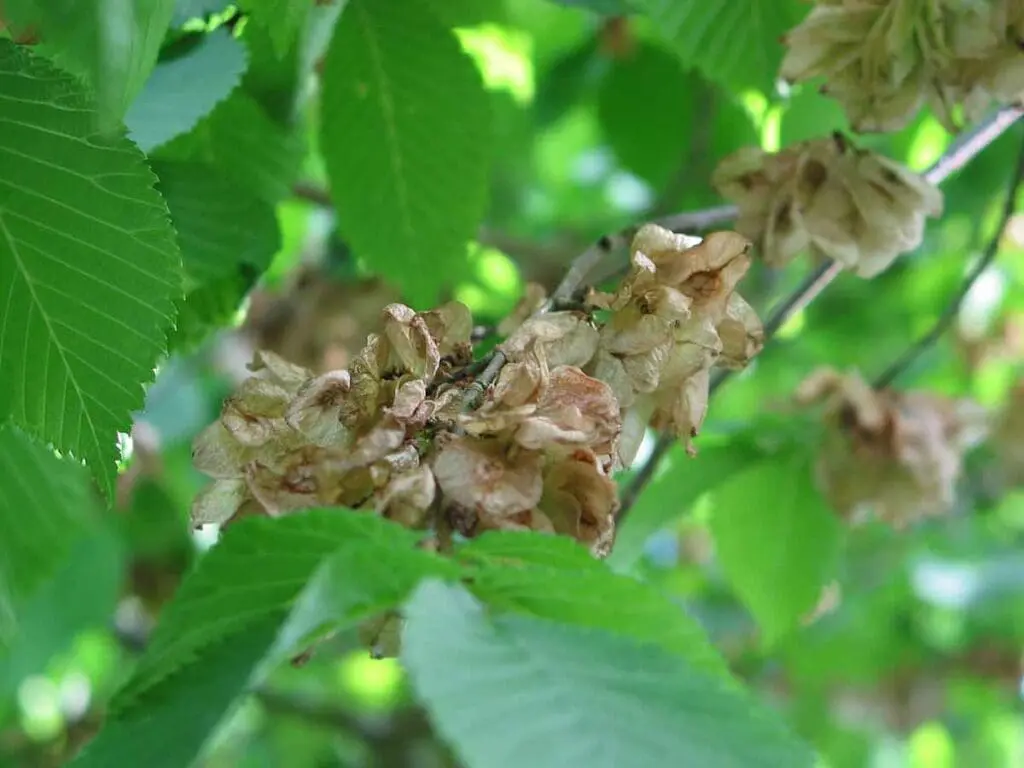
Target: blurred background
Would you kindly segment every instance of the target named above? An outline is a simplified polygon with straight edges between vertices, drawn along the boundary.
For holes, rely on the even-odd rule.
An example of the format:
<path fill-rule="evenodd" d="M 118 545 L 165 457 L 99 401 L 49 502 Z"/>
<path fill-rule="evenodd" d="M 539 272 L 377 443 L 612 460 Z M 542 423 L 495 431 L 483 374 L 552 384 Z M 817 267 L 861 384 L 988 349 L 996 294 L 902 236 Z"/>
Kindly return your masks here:
<path fill-rule="evenodd" d="M 697 614 L 741 678 L 778 705 L 832 767 L 1024 767 L 1024 721 L 1021 710 L 1021 652 L 1024 635 L 1024 492 L 1007 487 L 982 449 L 971 456 L 956 514 L 897 533 L 878 524 L 859 528 L 846 538 L 839 586 L 826 595 L 819 618 L 769 655 L 758 646 L 751 620 L 720 577 L 707 532 L 708 500 L 686 496 L 685 456 L 678 447 L 640 505 L 672 509 L 675 522 L 653 535 L 624 533 L 634 551 L 611 558 L 663 587 Z M 79 548 L 34 607 L 0 680 L 0 760 L 10 765 L 57 766 L 99 727 L 105 705 L 182 576 L 216 537 L 216 530 L 189 531 L 189 502 L 205 480 L 190 467 L 190 440 L 219 413 L 221 401 L 242 379 L 254 348 L 267 348 L 318 371 L 343 367 L 377 324 L 380 309 L 416 287 L 385 283 L 347 247 L 336 232 L 317 144 L 316 101 L 305 97 L 294 127 L 304 154 L 300 174 L 275 210 L 282 241 L 271 267 L 256 285 L 243 271 L 218 289 L 189 295 L 176 338 L 126 442 L 117 520 Z M 542 0 L 506 0 L 499 15 L 491 4 L 451 3 L 443 10 L 491 91 L 494 127 L 491 204 L 478 241 L 467 250 L 462 271 L 449 276 L 446 294 L 469 305 L 479 325 L 493 326 L 512 309 L 529 281 L 553 288 L 571 260 L 600 235 L 657 215 L 721 205 L 708 180 L 718 160 L 745 144 L 771 149 L 848 128 L 841 109 L 811 87 L 727 90 L 684 68 L 643 23 Z M 783 414 L 794 385 L 822 363 L 876 375 L 932 324 L 993 232 L 1024 130 L 1018 125 L 944 185 L 946 215 L 930 224 L 924 246 L 871 282 L 844 274 L 806 310 L 795 316 L 750 368 L 715 395 L 698 447 L 770 413 Z M 411 698 L 397 662 L 370 660 L 354 635 L 335 638 L 304 663 L 282 671 L 235 712 L 201 764 L 205 766 L 454 766 Z M 954 330 L 906 371 L 900 385 L 972 397 L 993 409 L 1008 401 L 1024 362 L 1024 218 L 1021 213 L 1003 231 L 997 265 L 979 280 L 963 305 Z M 953 138 L 925 113 L 899 134 L 854 139 L 921 171 L 938 158 Z M 762 314 L 797 284 L 810 265 L 801 261 L 783 273 L 755 266 L 739 289 Z M 260 84 L 263 108 L 317 87 L 309 71 L 292 83 Z M 262 40 L 244 26 L 235 32 L 252 53 L 250 73 L 259 68 Z M 212 9 L 184 2 L 183 21 Z M 210 29 L 233 13 L 229 7 L 203 23 Z M 332 7 L 318 9 L 329 33 Z"/>

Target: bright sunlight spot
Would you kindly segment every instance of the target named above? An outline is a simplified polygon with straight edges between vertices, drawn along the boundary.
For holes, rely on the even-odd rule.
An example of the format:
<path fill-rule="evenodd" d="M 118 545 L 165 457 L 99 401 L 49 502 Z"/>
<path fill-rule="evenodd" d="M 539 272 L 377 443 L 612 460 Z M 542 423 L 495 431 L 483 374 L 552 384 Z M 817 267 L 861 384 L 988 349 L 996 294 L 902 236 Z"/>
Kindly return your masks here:
<path fill-rule="evenodd" d="M 53 681 L 43 676 L 30 676 L 23 681 L 18 689 L 18 702 L 21 712 L 21 724 L 27 735 L 34 740 L 41 741 L 53 738 L 63 730 L 64 718 L 60 705 L 60 692 Z"/>
<path fill-rule="evenodd" d="M 922 121 L 912 140 L 907 157 L 907 164 L 913 171 L 922 171 L 934 163 L 942 154 L 948 145 L 951 137 L 946 130 L 936 118 L 929 114 Z"/>
<path fill-rule="evenodd" d="M 529 36 L 492 24 L 485 24 L 478 27 L 455 29 L 464 50 L 474 59 L 488 90 L 507 90 L 518 103 L 523 104 L 531 102 L 534 95 L 534 75 Z"/>
<path fill-rule="evenodd" d="M 393 659 L 373 660 L 363 649 L 352 652 L 338 664 L 338 680 L 359 702 L 360 706 L 370 709 L 379 709 L 389 707 L 397 697 L 403 674 L 397 660 Z"/>
<path fill-rule="evenodd" d="M 954 756 L 955 748 L 949 733 L 941 723 L 929 722 L 919 726 L 909 739 L 908 747 L 910 768 L 951 768 L 954 764 Z"/>
<path fill-rule="evenodd" d="M 477 246 L 475 255 L 473 259 L 473 269 L 476 275 L 484 286 L 504 296 L 518 296 L 522 288 L 519 272 L 512 260 L 500 250 L 484 246 Z"/>
<path fill-rule="evenodd" d="M 777 338 L 785 339 L 797 336 L 803 331 L 806 324 L 806 319 L 804 311 L 800 310 L 792 314 L 778 330 L 775 334 Z"/>

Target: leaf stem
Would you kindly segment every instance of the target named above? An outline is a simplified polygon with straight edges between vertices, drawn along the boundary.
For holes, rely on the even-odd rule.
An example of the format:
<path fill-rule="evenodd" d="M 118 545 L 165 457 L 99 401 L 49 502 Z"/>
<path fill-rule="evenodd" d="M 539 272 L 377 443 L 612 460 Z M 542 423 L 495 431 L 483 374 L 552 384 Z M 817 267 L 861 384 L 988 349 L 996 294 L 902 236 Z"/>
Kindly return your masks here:
<path fill-rule="evenodd" d="M 938 340 L 955 320 L 962 304 L 973 285 L 993 262 L 997 254 L 1008 222 L 1016 207 L 1016 201 L 1024 175 L 1024 146 L 1023 146 L 1009 185 L 1006 198 L 996 231 L 988 243 L 982 255 L 974 266 L 968 273 L 931 328 L 916 341 L 898 358 L 885 369 L 873 382 L 874 388 L 879 389 L 890 386 L 901 374 L 907 370 L 918 357 Z"/>

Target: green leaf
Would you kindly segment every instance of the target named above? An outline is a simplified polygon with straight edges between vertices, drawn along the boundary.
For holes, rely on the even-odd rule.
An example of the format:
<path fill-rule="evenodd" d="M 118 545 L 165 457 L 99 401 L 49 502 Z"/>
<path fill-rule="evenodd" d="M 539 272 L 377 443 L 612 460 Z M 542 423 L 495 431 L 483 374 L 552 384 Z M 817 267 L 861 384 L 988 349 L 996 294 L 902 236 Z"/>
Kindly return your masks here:
<path fill-rule="evenodd" d="M 683 606 L 671 600 L 653 586 L 612 572 L 602 565 L 593 570 L 577 570 L 535 566 L 524 568 L 507 567 L 484 569 L 474 574 L 470 584 L 473 593 L 490 607 L 511 610 L 582 627 L 601 629 L 655 645 L 684 658 L 697 669 L 724 677 L 729 675 L 724 659 L 711 646 L 703 629 L 685 610 Z"/>
<path fill-rule="evenodd" d="M 324 63 L 321 146 L 343 237 L 370 268 L 403 289 L 415 305 L 433 304 L 444 286 L 456 281 L 467 256 L 466 243 L 474 236 L 484 211 L 488 178 L 489 130 L 488 97 L 477 69 L 456 38 L 419 0 L 389 3 L 350 0 L 339 21 Z"/>
<path fill-rule="evenodd" d="M 73 768 L 108 768 L 112 766 L 146 766 L 150 768 L 181 768 L 192 765 L 209 737 L 250 682 L 254 671 L 272 644 L 282 620 L 283 611 L 276 611 L 228 638 L 222 638 L 205 652 L 202 658 L 182 668 L 153 688 L 135 707 L 108 720 L 99 734 L 69 766 Z"/>
<path fill-rule="evenodd" d="M 690 508 L 700 497 L 757 460 L 762 454 L 745 442 L 730 441 L 720 445 L 702 446 L 697 456 L 691 458 L 677 443 L 669 453 L 665 470 L 655 476 L 640 495 L 617 532 L 615 544 L 607 562 L 615 568 L 628 569 L 637 562 L 649 537 L 688 512 Z"/>
<path fill-rule="evenodd" d="M 564 536 L 543 535 L 530 532 L 518 532 L 488 531 L 460 546 L 456 551 L 458 559 L 472 563 L 486 563 L 493 564 L 505 562 L 511 565 L 535 565 L 580 570 L 600 570 L 602 566 L 589 551 L 576 541 Z"/>
<path fill-rule="evenodd" d="M 684 65 L 696 67 L 707 79 L 733 91 L 755 88 L 765 94 L 774 94 L 774 85 L 785 50 L 781 40 L 782 35 L 796 25 L 807 10 L 797 0 L 635 0 L 635 5 L 653 21 L 658 34 L 671 43 L 674 51 Z"/>
<path fill-rule="evenodd" d="M 113 720 L 86 755 L 86 765 L 188 765 L 247 683 L 263 678 L 281 662 L 294 656 L 317 630 L 343 628 L 400 605 L 424 576 L 455 576 L 456 565 L 415 547 L 418 535 L 371 514 L 331 508 L 275 519 L 251 517 L 228 529 L 223 540 L 200 563 L 165 612 L 145 656 L 117 703 Z M 204 674 L 216 679 L 216 686 L 200 682 Z M 240 660 L 227 663 L 226 653 L 240 655 Z M 174 744 L 165 743 L 163 734 L 174 735 Z M 215 671 L 227 664 L 228 672 Z"/>
<path fill-rule="evenodd" d="M 635 2 L 628 0 L 553 0 L 558 4 L 573 7 L 583 8 L 602 15 L 618 15 L 629 14 L 635 12 Z"/>
<path fill-rule="evenodd" d="M 220 168 L 232 181 L 266 201 L 274 203 L 290 195 L 292 182 L 305 153 L 304 139 L 293 129 L 274 122 L 247 93 L 237 89 L 228 99 L 222 102 L 188 134 L 178 137 L 157 152 L 158 158 L 209 163 Z"/>
<path fill-rule="evenodd" d="M 360 541 L 343 545 L 333 554 L 325 558 L 299 597 L 279 640 L 279 656 L 284 657 L 292 653 L 312 636 L 325 629 L 336 630 L 359 622 L 401 605 L 423 578 L 432 577 L 456 579 L 460 573 L 457 565 L 432 553 L 410 547 L 395 547 L 389 542 Z"/>
<path fill-rule="evenodd" d="M 677 58 L 660 48 L 649 44 L 642 44 L 626 55 L 616 58 L 601 83 L 598 93 L 598 117 L 606 137 L 619 160 L 626 168 L 658 188 L 663 187 L 677 172 L 682 159 L 690 152 L 695 102 L 704 94 L 706 88 L 699 78 L 685 74 Z"/>
<path fill-rule="evenodd" d="M 737 594 L 758 621 L 766 644 L 771 645 L 798 626 L 800 618 L 813 608 L 836 566 L 840 542 L 840 524 L 815 486 L 811 457 L 807 453 L 794 452 L 758 462 L 715 490 L 710 524 L 718 560 Z"/>
<path fill-rule="evenodd" d="M 407 605 L 402 657 L 416 691 L 442 736 L 451 743 L 466 764 L 475 768 L 543 768 L 677 765 L 794 768 L 813 765 L 813 755 L 766 710 L 719 680 L 660 648 L 605 632 L 516 615 L 491 616 L 461 588 L 430 581 L 421 585 Z"/>
<path fill-rule="evenodd" d="M 247 63 L 246 49 L 226 28 L 220 27 L 207 34 L 200 35 L 187 52 L 158 64 L 139 95 L 132 103 L 125 117 L 130 138 L 147 153 L 178 135 L 188 132 L 238 85 Z"/>
<path fill-rule="evenodd" d="M 611 65 L 609 59 L 601 53 L 598 36 L 589 36 L 577 46 L 568 51 L 559 58 L 545 71 L 539 74 L 536 95 L 533 101 L 533 111 L 537 127 L 543 130 L 562 117 L 574 106 L 590 95 L 591 90 L 602 81 L 604 75 Z"/>
<path fill-rule="evenodd" d="M 254 267 L 257 274 L 265 270 L 280 247 L 281 239 L 274 207 L 249 190 L 232 181 L 219 168 L 197 163 L 155 161 L 152 166 L 159 179 L 158 188 L 166 201 L 177 234 L 184 267 L 189 278 L 203 283 L 237 273 L 238 266 L 244 263 Z"/>
<path fill-rule="evenodd" d="M 192 349 L 203 341 L 213 332 L 231 324 L 245 298 L 258 281 L 259 273 L 245 264 L 232 273 L 217 279 L 208 281 L 188 293 L 177 305 L 177 324 L 168 337 L 169 352 L 181 354 Z"/>
<path fill-rule="evenodd" d="M 95 135 L 91 106 L 75 80 L 6 40 L 0 40 L 0 152 L 4 157 L 0 193 L 0 294 L 6 297 L 0 310 L 0 413 L 6 411 L 30 433 L 87 461 L 107 495 L 111 495 L 117 454 L 116 433 L 129 430 L 131 413 L 143 405 L 142 383 L 149 382 L 164 346 L 166 330 L 172 325 L 173 299 L 180 294 L 180 259 L 164 203 L 153 187 L 154 178 L 139 152 L 126 138 Z"/>
<path fill-rule="evenodd" d="M 652 586 L 611 572 L 604 562 L 597 560 L 579 543 L 566 537 L 526 532 L 489 532 L 457 549 L 457 558 L 475 568 L 469 583 L 473 592 L 490 606 L 527 613 L 568 623 L 604 629 L 656 644 L 682 655 L 700 669 L 728 676 L 723 659 L 710 645 L 702 627 L 686 613 L 685 609 Z"/>
<path fill-rule="evenodd" d="M 58 458 L 50 449 L 36 443 L 12 425 L 0 426 L 0 493 L 0 708 L 13 697 L 18 685 L 27 676 L 41 672 L 54 655 L 65 650 L 79 631 L 107 620 L 113 610 L 123 574 L 119 542 L 110 530 L 101 524 L 88 470 L 69 458 Z"/>
<path fill-rule="evenodd" d="M 58 458 L 51 450 L 30 440 L 24 433 L 10 425 L 0 425 L 0 474 L 5 480 L 0 487 L 0 642 L 10 636 L 16 628 L 5 621 L 17 617 L 6 615 L 3 606 L 14 606 L 29 595 L 55 571 L 73 541 L 92 522 L 95 506 L 88 475 L 83 467 L 69 459 Z"/>
<path fill-rule="evenodd" d="M 9 644 L 0 636 L 0 720 L 4 701 L 13 701 L 21 681 L 30 676 L 44 673 L 53 659 L 71 649 L 75 640 L 83 631 L 108 627 L 122 593 L 126 562 L 121 540 L 110 525 L 85 527 L 71 526 L 77 534 L 69 547 L 60 547 L 61 560 L 29 597 L 15 606 L 17 630 Z M 64 532 L 47 539 L 45 535 L 36 541 L 55 544 L 69 534 Z M 24 515 L 22 532 L 32 529 L 32 519 Z M 55 503 L 57 507 L 69 504 L 66 498 Z"/>
<path fill-rule="evenodd" d="M 32 26 L 42 41 L 41 52 L 54 58 L 61 67 L 85 79 L 95 90 L 101 128 L 116 131 L 118 124 L 154 67 L 174 10 L 174 0 L 7 0 L 4 5 L 6 17 L 20 26 Z"/>
<path fill-rule="evenodd" d="M 232 4 L 227 0 L 175 0 L 174 11 L 172 17 L 172 25 L 179 26 L 190 20 L 197 18 L 203 18 L 210 14 L 220 13 Z"/>
<path fill-rule="evenodd" d="M 268 31 L 276 53 L 281 59 L 286 56 L 298 35 L 303 28 L 314 4 L 314 0 L 243 0 L 240 4 L 243 9 L 252 13 L 254 19 L 264 25 Z"/>
<path fill-rule="evenodd" d="M 322 509 L 298 513 L 280 518 L 246 518 L 226 529 L 220 542 L 200 560 L 198 566 L 184 581 L 172 601 L 165 606 L 148 647 L 133 676 L 118 696 L 117 707 L 122 708 L 192 658 L 207 645 L 246 628 L 250 623 L 290 606 L 326 556 L 350 542 L 396 549 L 413 548 L 418 536 L 374 515 L 339 509 Z"/>

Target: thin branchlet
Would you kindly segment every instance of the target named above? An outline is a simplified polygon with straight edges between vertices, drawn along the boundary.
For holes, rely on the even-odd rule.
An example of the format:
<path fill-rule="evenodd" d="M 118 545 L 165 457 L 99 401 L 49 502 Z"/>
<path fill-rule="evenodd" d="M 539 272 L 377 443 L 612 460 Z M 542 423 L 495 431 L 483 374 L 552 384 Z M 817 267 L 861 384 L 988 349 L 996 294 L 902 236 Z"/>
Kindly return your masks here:
<path fill-rule="evenodd" d="M 1022 146 L 1021 153 L 1009 184 L 1006 198 L 996 230 L 978 261 L 968 273 L 931 328 L 885 369 L 873 382 L 873 387 L 877 389 L 888 387 L 913 364 L 916 359 L 938 341 L 956 319 L 962 304 L 974 284 L 993 262 L 997 254 L 1008 222 L 1015 210 L 1015 205 L 1024 175 L 1024 146 Z"/>
<path fill-rule="evenodd" d="M 975 128 L 959 137 L 923 175 L 927 182 L 938 185 L 963 167 L 1016 123 L 1024 114 L 1024 110 L 1016 107 L 1007 107 L 996 111 L 978 124 Z M 765 323 L 764 342 L 768 342 L 787 320 L 817 297 L 841 273 L 841 267 L 834 262 L 826 262 L 812 273 L 789 295 L 780 304 Z M 659 436 L 653 450 L 622 492 L 616 523 L 621 523 L 635 504 L 641 493 L 654 476 L 660 463 L 675 441 L 675 436 L 664 434 Z M 721 370 L 713 377 L 710 388 L 712 394 L 732 375 L 732 370 Z"/>

